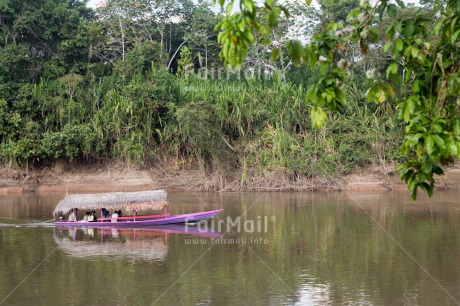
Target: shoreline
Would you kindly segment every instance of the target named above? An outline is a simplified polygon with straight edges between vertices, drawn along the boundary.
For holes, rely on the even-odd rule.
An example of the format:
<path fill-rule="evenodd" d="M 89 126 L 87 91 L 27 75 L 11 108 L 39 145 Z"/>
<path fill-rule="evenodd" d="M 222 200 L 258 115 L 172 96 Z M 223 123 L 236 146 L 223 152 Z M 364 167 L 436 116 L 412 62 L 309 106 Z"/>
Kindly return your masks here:
<path fill-rule="evenodd" d="M 21 174 L 19 170 L 0 170 L 0 194 L 35 192 L 69 192 L 74 193 L 89 192 L 139 191 L 149 189 L 165 189 L 173 191 L 257 192 L 275 192 L 320 191 L 324 192 L 337 191 L 373 191 L 378 192 L 407 190 L 407 186 L 399 180 L 399 176 L 390 171 L 382 171 L 381 167 L 371 167 L 360 169 L 351 174 L 335 179 L 311 179 L 303 178 L 291 179 L 280 173 L 270 173 L 265 176 L 256 176 L 250 177 L 245 185 L 241 185 L 239 181 L 228 179 L 222 174 L 217 172 L 210 175 L 206 175 L 197 170 L 181 171 L 171 174 L 152 169 L 143 169 L 115 164 L 103 167 L 91 165 L 81 166 L 74 166 L 70 169 L 54 168 L 46 168 L 42 170 L 34 170 L 28 175 Z M 445 170 L 445 175 L 436 178 L 437 189 L 448 190 L 460 189 L 460 167 L 456 165 Z"/>

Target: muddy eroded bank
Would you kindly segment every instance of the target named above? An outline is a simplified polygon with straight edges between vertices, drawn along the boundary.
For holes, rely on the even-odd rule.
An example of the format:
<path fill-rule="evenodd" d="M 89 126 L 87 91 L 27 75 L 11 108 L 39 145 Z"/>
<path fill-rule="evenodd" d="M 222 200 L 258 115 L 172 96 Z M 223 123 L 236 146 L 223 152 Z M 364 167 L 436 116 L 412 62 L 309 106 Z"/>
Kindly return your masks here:
<path fill-rule="evenodd" d="M 200 171 L 195 170 L 167 172 L 162 169 L 145 169 L 120 163 L 107 165 L 85 165 L 58 167 L 31 170 L 28 174 L 23 171 L 5 168 L 0 170 L 0 193 L 67 191 L 71 193 L 86 191 L 98 192 L 119 191 L 127 191 L 164 188 L 171 190 L 194 191 L 380 191 L 405 190 L 407 186 L 399 181 L 398 175 L 393 172 L 394 167 L 383 169 L 379 167 L 371 167 L 357 170 L 353 174 L 333 179 L 292 178 L 276 172 L 270 173 L 264 176 L 256 175 L 250 176 L 246 183 L 242 184 L 237 174 L 232 177 L 226 173 L 218 172 L 207 175 Z M 437 177 L 436 181 L 438 189 L 460 189 L 460 167 L 457 165 L 446 170 L 444 176 Z"/>

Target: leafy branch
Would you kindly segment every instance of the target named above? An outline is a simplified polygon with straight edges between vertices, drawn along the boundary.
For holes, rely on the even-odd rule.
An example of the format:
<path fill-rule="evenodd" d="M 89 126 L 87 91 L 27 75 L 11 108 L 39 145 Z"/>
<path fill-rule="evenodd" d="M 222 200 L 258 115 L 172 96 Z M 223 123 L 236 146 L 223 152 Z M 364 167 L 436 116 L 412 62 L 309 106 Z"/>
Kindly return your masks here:
<path fill-rule="evenodd" d="M 391 54 L 392 61 L 386 68 L 386 81 L 374 80 L 366 93 L 368 101 L 380 103 L 390 100 L 397 104 L 400 119 L 406 124 L 404 139 L 401 149 L 407 160 L 397 168 L 402 180 L 406 182 L 411 193 L 411 198 L 415 200 L 419 188 L 426 191 L 430 197 L 433 193 L 435 180 L 433 176 L 443 174 L 442 166 L 453 163 L 455 157 L 460 157 L 460 123 L 459 119 L 460 91 L 459 55 L 460 39 L 460 6 L 458 0 L 449 0 L 445 7 L 436 6 L 432 16 L 439 16 L 435 27 L 427 26 L 432 21 L 419 11 L 409 18 L 403 19 L 398 17 L 398 10 L 405 7 L 401 0 L 394 4 L 387 0 L 381 0 L 372 5 L 367 0 L 362 0 L 359 7 L 353 10 L 348 16 L 345 23 L 331 21 L 312 37 L 309 44 L 305 46 L 301 41 L 293 40 L 286 42 L 286 51 L 295 66 L 308 65 L 312 67 L 319 65 L 322 76 L 309 89 L 306 95 L 306 102 L 311 104 L 310 114 L 313 125 L 317 128 L 323 127 L 329 117 L 327 111 L 340 111 L 348 104 L 342 87 L 350 76 L 349 62 L 346 58 L 349 44 L 359 45 L 362 56 L 366 55 L 369 49 L 377 48 L 378 33 L 376 27 L 385 16 L 393 20 L 384 33 L 389 41 L 383 48 L 384 52 Z M 233 11 L 234 0 L 227 1 L 219 0 L 221 6 L 226 5 L 226 16 L 216 27 L 220 32 L 218 38 L 222 48 L 220 55 L 226 65 L 241 66 L 249 47 L 258 39 L 270 45 L 269 35 L 276 27 L 281 12 L 288 16 L 288 11 L 274 0 L 266 0 L 262 6 L 257 6 L 254 0 L 241 0 L 238 13 Z M 403 85 L 407 92 L 396 99 L 395 86 Z M 280 56 L 280 49 L 275 48 L 272 52 L 271 60 L 276 61 Z M 374 70 L 367 73 L 368 78 L 374 78 Z M 311 0 L 307 0 L 307 5 L 311 5 Z"/>

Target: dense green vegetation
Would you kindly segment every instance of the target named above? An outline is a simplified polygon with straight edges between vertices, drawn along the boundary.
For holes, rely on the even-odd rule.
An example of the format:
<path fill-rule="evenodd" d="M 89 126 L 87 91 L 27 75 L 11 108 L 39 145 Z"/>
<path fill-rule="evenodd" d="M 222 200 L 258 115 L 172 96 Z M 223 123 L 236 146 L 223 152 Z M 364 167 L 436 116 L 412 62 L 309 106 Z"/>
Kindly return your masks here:
<path fill-rule="evenodd" d="M 406 182 L 411 193 L 411 198 L 415 200 L 419 188 L 432 195 L 434 188 L 434 176 L 443 174 L 442 166 L 454 163 L 454 159 L 460 157 L 460 123 L 459 112 L 460 72 L 459 68 L 460 26 L 460 0 L 427 0 L 422 2 L 428 9 L 408 10 L 402 0 L 396 0 L 397 5 L 388 0 L 371 1 L 365 0 L 346 0 L 335 2 L 325 0 L 320 2 L 322 7 L 321 30 L 314 35 L 306 46 L 299 40 L 291 40 L 286 43 L 287 53 L 296 66 L 320 67 L 321 76 L 309 89 L 305 99 L 313 105 L 310 115 L 316 128 L 322 127 L 328 118 L 328 111 L 339 111 L 346 107 L 348 100 L 344 92 L 344 86 L 351 72 L 349 68 L 360 54 L 365 57 L 371 51 L 382 49 L 385 62 L 378 65 L 371 65 L 365 74 L 374 81 L 366 92 L 367 99 L 381 104 L 393 98 L 399 110 L 399 118 L 405 121 L 404 139 L 401 147 L 403 155 L 408 158 L 398 168 L 402 180 Z M 221 56 L 226 64 L 240 67 L 256 39 L 272 47 L 272 59 L 276 61 L 283 51 L 273 41 L 271 33 L 278 28 L 282 13 L 288 17 L 290 13 L 276 0 L 265 0 L 262 6 L 257 6 L 254 0 L 234 1 L 218 0 L 221 7 L 227 6 L 227 16 L 217 25 L 220 30 L 218 41 L 223 46 Z M 385 71 L 386 80 L 378 79 L 374 73 L 378 70 Z M 228 14 L 234 4 L 239 4 L 239 12 Z M 397 95 L 396 89 L 403 89 L 402 95 Z M 307 0 L 309 6 L 313 1 Z"/>
<path fill-rule="evenodd" d="M 336 112 L 328 114 L 330 122 L 319 129 L 315 128 L 309 113 L 316 109 L 311 101 L 305 99 L 307 93 L 321 78 L 322 72 L 319 66 L 294 68 L 296 62 L 280 52 L 277 63 L 270 62 L 273 51 L 263 40 L 253 36 L 254 45 L 247 50 L 242 71 L 237 72 L 224 68 L 219 59 L 215 26 L 221 18 L 205 4 L 196 5 L 188 1 L 125 1 L 111 0 L 95 11 L 87 8 L 83 2 L 60 0 L 24 1 L 0 0 L 0 162 L 5 165 L 22 167 L 51 165 L 59 160 L 94 162 L 116 159 L 147 166 L 158 165 L 171 170 L 200 169 L 207 174 L 220 173 L 229 181 L 239 182 L 241 189 L 254 177 L 268 177 L 274 173 L 293 179 L 331 179 L 368 165 L 386 165 L 402 160 L 399 148 L 403 140 L 404 118 L 399 119 L 394 101 L 407 95 L 407 87 L 403 85 L 394 89 L 394 97 L 378 104 L 368 103 L 367 89 L 384 77 L 391 60 L 372 50 L 362 58 L 346 68 L 341 88 L 347 103 Z M 312 16 L 308 21 L 298 19 L 278 21 L 279 28 L 269 35 L 273 43 L 284 46 L 292 23 L 297 23 L 297 35 L 313 33 L 320 36 L 323 22 L 342 18 L 340 6 L 360 6 L 355 0 L 322 7 L 326 15 L 299 7 L 289 8 L 299 16 Z M 378 77 L 369 79 L 365 72 L 374 68 Z M 412 15 L 411 8 L 398 12 L 402 18 Z M 292 54 L 291 41 L 279 51 Z M 311 24 L 316 15 L 320 24 Z M 355 56 L 349 52 L 345 55 L 352 60 Z"/>

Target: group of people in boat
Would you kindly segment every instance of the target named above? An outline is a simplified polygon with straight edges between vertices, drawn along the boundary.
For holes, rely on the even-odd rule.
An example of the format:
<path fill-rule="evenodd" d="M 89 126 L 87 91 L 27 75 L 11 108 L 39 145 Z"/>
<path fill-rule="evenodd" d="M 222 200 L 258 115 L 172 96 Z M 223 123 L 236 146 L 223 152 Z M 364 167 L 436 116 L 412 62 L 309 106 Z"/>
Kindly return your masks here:
<path fill-rule="evenodd" d="M 110 220 L 104 220 L 104 222 L 118 222 L 118 218 L 121 217 L 123 217 L 122 212 L 121 210 L 115 211 L 114 212 L 111 216 L 110 213 L 110 212 L 104 208 L 102 210 L 102 214 L 105 219 L 110 218 Z"/>
<path fill-rule="evenodd" d="M 82 221 L 85 222 L 97 222 L 96 212 L 94 211 L 87 211 Z"/>
<path fill-rule="evenodd" d="M 98 218 L 96 216 L 96 212 L 94 211 L 87 211 L 81 221 L 78 221 L 77 218 L 76 211 L 78 211 L 78 209 L 74 209 L 76 210 L 70 212 L 68 219 L 69 222 L 97 222 Z M 120 217 L 124 217 L 121 210 L 116 211 L 115 210 L 113 214 L 110 214 L 109 210 L 102 208 L 101 213 L 101 217 L 104 218 L 103 222 L 118 222 Z M 58 216 L 58 220 L 62 221 L 64 220 L 64 216 L 61 212 Z"/>

